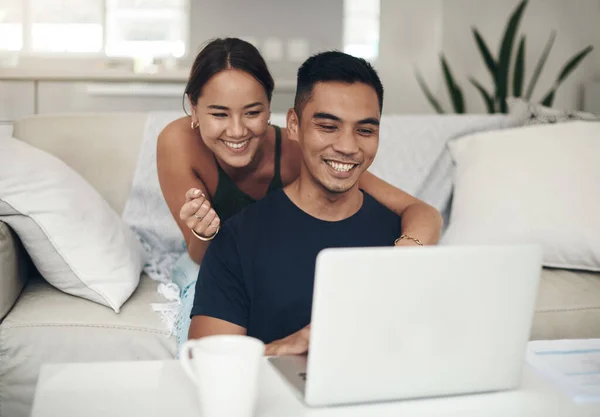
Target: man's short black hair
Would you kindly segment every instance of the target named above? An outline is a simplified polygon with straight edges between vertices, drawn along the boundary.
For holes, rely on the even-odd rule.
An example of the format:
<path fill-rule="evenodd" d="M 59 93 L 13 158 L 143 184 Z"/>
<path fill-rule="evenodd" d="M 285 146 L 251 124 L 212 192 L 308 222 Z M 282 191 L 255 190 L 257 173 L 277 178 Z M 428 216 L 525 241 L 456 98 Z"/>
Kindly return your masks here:
<path fill-rule="evenodd" d="M 297 75 L 297 85 L 294 103 L 294 108 L 298 117 L 301 117 L 301 113 L 305 105 L 309 100 L 313 91 L 314 85 L 320 82 L 339 82 L 351 84 L 357 82 L 371 86 L 376 92 L 378 97 L 380 112 L 383 106 L 383 86 L 377 73 L 370 63 L 363 59 L 338 51 L 327 51 L 312 56 L 305 61 L 299 69 Z"/>

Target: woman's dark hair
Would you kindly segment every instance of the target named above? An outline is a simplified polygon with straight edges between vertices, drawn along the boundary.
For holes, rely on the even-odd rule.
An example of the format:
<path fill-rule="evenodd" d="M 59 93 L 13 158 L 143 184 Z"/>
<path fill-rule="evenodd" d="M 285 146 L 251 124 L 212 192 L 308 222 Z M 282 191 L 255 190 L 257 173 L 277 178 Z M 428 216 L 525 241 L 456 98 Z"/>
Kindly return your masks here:
<path fill-rule="evenodd" d="M 195 106 L 204 86 L 215 74 L 227 69 L 237 69 L 246 72 L 254 77 L 264 88 L 270 103 L 274 87 L 274 81 L 263 58 L 257 48 L 250 43 L 237 38 L 221 38 L 211 40 L 198 54 L 191 68 L 189 79 L 184 92 Z"/>

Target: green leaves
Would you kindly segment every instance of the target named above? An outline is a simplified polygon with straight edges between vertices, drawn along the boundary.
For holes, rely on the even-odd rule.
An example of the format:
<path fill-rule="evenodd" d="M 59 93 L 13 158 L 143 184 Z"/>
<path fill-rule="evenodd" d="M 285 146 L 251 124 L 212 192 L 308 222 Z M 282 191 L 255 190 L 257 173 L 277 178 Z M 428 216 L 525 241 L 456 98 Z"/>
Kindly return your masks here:
<path fill-rule="evenodd" d="M 465 113 L 465 107 L 463 94 L 461 89 L 456 83 L 446 60 L 443 54 L 440 58 L 446 84 L 451 100 L 455 113 Z"/>
<path fill-rule="evenodd" d="M 457 113 L 465 113 L 466 109 L 462 90 L 455 81 L 453 74 L 445 57 L 441 54 L 440 60 L 447 89 L 449 93 L 454 112 Z M 431 91 L 422 76 L 417 70 L 415 73 L 418 84 L 429 102 L 439 115 L 445 113 L 443 108 L 435 96 Z"/>
<path fill-rule="evenodd" d="M 529 0 L 523 0 L 518 6 L 511 16 L 507 25 L 501 45 L 497 67 L 495 80 L 496 88 L 496 100 L 502 113 L 506 113 L 507 109 L 506 98 L 507 98 L 509 77 L 509 71 L 510 63 L 514 41 L 522 15 Z"/>
<path fill-rule="evenodd" d="M 465 99 L 462 90 L 455 81 L 447 61 L 443 54 L 440 58 L 444 79 L 446 83 L 446 87 L 450 96 L 450 100 L 455 113 L 465 113 Z M 440 114 L 445 113 L 443 107 L 429 88 L 422 75 L 417 71 L 415 71 L 415 75 L 423 93 L 433 108 Z"/>
<path fill-rule="evenodd" d="M 547 59 L 553 44 L 556 37 L 556 31 L 553 31 L 550 36 L 539 59 L 533 74 L 526 93 L 524 97 L 528 100 L 530 100 L 534 89 L 543 68 Z"/>
<path fill-rule="evenodd" d="M 478 49 L 494 84 L 494 93 L 490 93 L 481 83 L 472 77 L 468 77 L 469 82 L 476 88 L 483 100 L 488 113 L 502 112 L 507 113 L 507 99 L 509 95 L 509 83 L 512 79 L 512 96 L 525 98 L 530 101 L 556 38 L 556 31 L 552 32 L 538 60 L 524 95 L 523 93 L 526 68 L 525 64 L 526 56 L 526 36 L 522 35 L 519 42 L 511 75 L 511 61 L 515 42 L 521 21 L 529 0 L 522 0 L 511 14 L 506 26 L 496 59 L 477 28 L 471 28 Z M 463 92 L 451 70 L 445 55 L 441 55 L 440 60 L 443 75 L 453 108 L 456 113 L 464 113 L 466 109 Z M 592 50 L 592 46 L 588 46 L 576 54 L 564 65 L 550 90 L 541 101 L 543 105 L 552 106 L 558 88 Z M 438 113 L 444 112 L 439 102 L 426 85 L 421 75 L 417 73 L 417 80 L 428 100 Z"/>
<path fill-rule="evenodd" d="M 556 92 L 558 88 L 564 81 L 577 67 L 584 58 L 593 50 L 593 46 L 588 46 L 573 56 L 564 66 L 561 70 L 550 92 L 546 95 L 542 101 L 542 104 L 549 107 L 552 105 Z"/>
<path fill-rule="evenodd" d="M 479 33 L 476 28 L 473 28 L 473 34 L 475 38 L 478 47 L 486 65 L 486 66 L 490 72 L 492 79 L 496 79 L 497 66 L 496 62 L 491 53 L 485 42 Z"/>
<path fill-rule="evenodd" d="M 588 46 L 581 51 L 577 54 L 563 67 L 557 80 L 557 84 L 562 83 L 568 76 L 579 64 L 585 57 L 588 54 L 593 50 L 593 46 Z"/>
<path fill-rule="evenodd" d="M 515 65 L 513 79 L 513 97 L 521 97 L 523 88 L 524 75 L 525 69 L 525 35 L 521 39 L 518 50 Z"/>
<path fill-rule="evenodd" d="M 490 113 L 490 114 L 495 112 L 494 103 L 494 99 L 492 95 L 488 93 L 485 89 L 478 81 L 471 77 L 470 76 L 469 80 L 478 90 L 482 96 L 486 105 L 488 113 Z"/>
<path fill-rule="evenodd" d="M 427 85 L 421 74 L 416 70 L 416 77 L 420 87 L 429 102 L 439 115 L 445 112 L 444 111 L 438 100 L 435 97 Z"/>

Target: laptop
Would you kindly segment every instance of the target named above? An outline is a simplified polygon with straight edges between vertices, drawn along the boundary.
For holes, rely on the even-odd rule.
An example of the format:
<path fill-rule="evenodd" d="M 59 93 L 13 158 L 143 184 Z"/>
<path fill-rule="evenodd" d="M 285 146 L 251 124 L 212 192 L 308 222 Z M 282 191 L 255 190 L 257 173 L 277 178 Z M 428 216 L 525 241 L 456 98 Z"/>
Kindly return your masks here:
<path fill-rule="evenodd" d="M 479 393 L 514 389 L 519 387 L 534 311 L 542 265 L 542 249 L 536 245 L 446 246 L 324 249 L 316 260 L 309 355 L 274 357 L 268 359 L 306 404 L 315 407 Z"/>

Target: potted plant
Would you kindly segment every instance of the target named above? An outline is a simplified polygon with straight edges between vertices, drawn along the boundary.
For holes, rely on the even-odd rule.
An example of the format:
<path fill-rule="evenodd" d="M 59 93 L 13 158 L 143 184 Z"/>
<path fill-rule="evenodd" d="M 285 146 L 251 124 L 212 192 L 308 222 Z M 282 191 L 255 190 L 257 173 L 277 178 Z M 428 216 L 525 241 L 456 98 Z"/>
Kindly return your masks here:
<path fill-rule="evenodd" d="M 522 16 L 529 0 L 522 0 L 512 13 L 507 23 L 497 56 L 495 58 L 477 28 L 472 29 L 475 42 L 494 83 L 494 91 L 490 92 L 477 80 L 473 76 L 468 77 L 470 83 L 477 89 L 484 101 L 488 113 L 508 113 L 507 98 L 512 97 L 521 97 L 530 100 L 538 80 L 543 69 L 556 37 L 556 32 L 552 31 L 536 65 L 525 90 L 525 59 L 526 35 L 521 35 L 514 64 L 511 66 L 513 48 Z M 588 46 L 570 58 L 562 68 L 550 90 L 541 101 L 542 105 L 551 107 L 558 88 L 592 50 L 593 46 Z M 466 113 L 466 106 L 462 88 L 456 81 L 446 58 L 442 53 L 440 60 L 446 86 L 455 113 Z M 421 74 L 416 70 L 416 78 L 422 90 L 429 102 L 438 113 L 445 113 L 444 109 L 427 85 Z M 508 84 L 512 79 L 512 85 Z"/>

